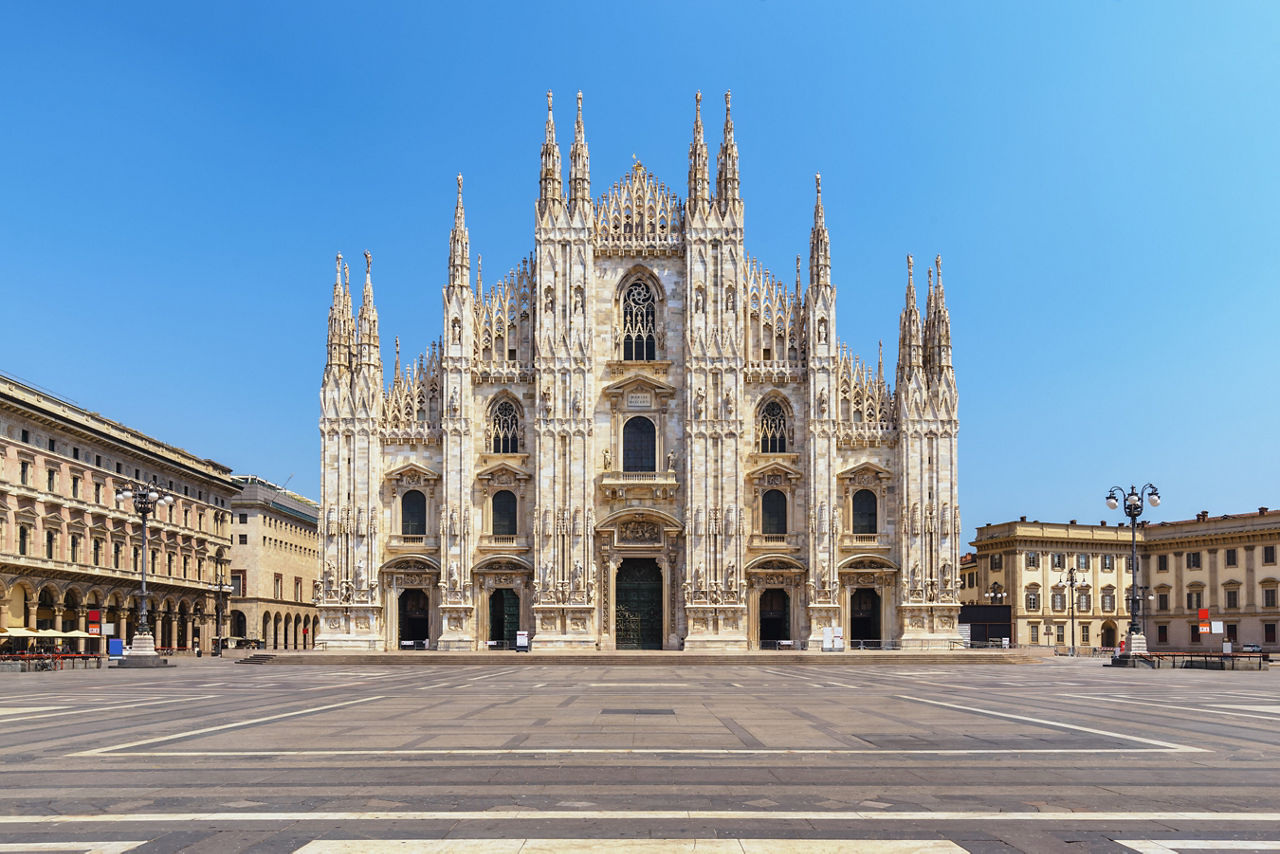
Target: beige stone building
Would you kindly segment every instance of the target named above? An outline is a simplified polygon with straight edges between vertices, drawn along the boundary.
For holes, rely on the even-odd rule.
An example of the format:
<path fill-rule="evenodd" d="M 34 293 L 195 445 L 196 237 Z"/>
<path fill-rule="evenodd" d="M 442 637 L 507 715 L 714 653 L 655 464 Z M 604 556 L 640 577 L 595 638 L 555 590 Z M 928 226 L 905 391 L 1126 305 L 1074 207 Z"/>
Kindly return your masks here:
<path fill-rule="evenodd" d="M 237 488 L 226 467 L 164 443 L 11 378 L 0 376 L 0 639 L 9 636 L 8 647 L 25 646 L 25 634 L 38 631 L 79 632 L 131 640 L 137 624 L 143 548 L 140 519 L 129 502 L 116 503 L 117 490 L 136 482 L 156 485 L 174 496 L 173 504 L 159 507 L 148 523 L 148 611 L 158 649 L 211 649 L 214 630 L 214 585 L 218 567 L 229 559 L 229 503 Z M 77 637 L 54 641 L 81 651 L 103 651 L 100 639 Z"/>
<path fill-rule="evenodd" d="M 1257 513 L 1211 516 L 1206 511 L 1191 520 L 1138 525 L 1140 619 L 1151 651 L 1213 649 L 1224 638 L 1277 651 L 1279 573 L 1275 557 L 1280 541 L 1280 512 L 1261 507 Z M 976 568 L 964 573 L 961 597 L 965 602 L 991 602 L 991 593 L 1004 594 L 1011 607 L 1017 643 L 1070 645 L 1071 592 L 1069 568 L 1076 568 L 1075 613 L 1079 646 L 1113 647 L 1126 633 L 1129 619 L 1131 528 L 1123 526 L 1029 522 L 1021 521 L 978 527 Z M 1224 623 L 1222 636 L 1206 636 L 1199 631 L 1198 609 L 1208 608 L 1211 620 Z"/>
<path fill-rule="evenodd" d="M 451 650 L 510 643 L 524 631 L 542 648 L 751 649 L 822 644 L 825 632 L 870 645 L 946 645 L 958 636 L 956 591 L 961 529 L 957 480 L 957 397 L 940 259 L 928 269 L 928 294 L 922 319 L 908 257 L 896 374 L 891 387 L 881 360 L 863 361 L 842 344 L 836 330 L 836 294 L 820 181 L 808 249 L 807 284 L 797 256 L 794 286 L 774 275 L 747 251 L 736 142 L 726 94 L 723 138 L 713 174 L 697 102 L 684 199 L 637 163 L 599 197 L 593 196 L 580 95 L 566 184 L 550 101 L 540 162 L 532 253 L 488 286 L 472 268 L 460 175 L 438 343 L 402 365 L 398 344 L 390 385 L 383 373 L 369 253 L 358 316 L 345 266 L 338 256 L 322 389 L 321 612 L 326 646 L 382 649 L 416 644 Z"/>
<path fill-rule="evenodd" d="M 317 530 L 318 507 L 314 501 L 254 476 L 234 476 L 241 490 L 231 501 L 231 525 L 229 622 L 228 635 L 236 643 L 247 640 L 268 649 L 304 649 L 313 647 L 317 631 L 314 601 L 319 561 Z"/>

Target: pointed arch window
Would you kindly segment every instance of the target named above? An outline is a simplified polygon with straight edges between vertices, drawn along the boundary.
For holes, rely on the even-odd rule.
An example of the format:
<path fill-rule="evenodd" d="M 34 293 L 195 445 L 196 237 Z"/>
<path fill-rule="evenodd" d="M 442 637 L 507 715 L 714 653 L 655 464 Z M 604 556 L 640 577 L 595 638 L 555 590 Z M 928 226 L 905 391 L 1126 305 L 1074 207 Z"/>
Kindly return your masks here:
<path fill-rule="evenodd" d="M 633 281 L 623 292 L 622 309 L 623 360 L 632 361 L 652 361 L 656 359 L 657 326 L 656 321 L 656 299 L 653 291 L 644 281 Z"/>
<path fill-rule="evenodd" d="M 769 400 L 760 408 L 757 428 L 760 441 L 760 453 L 785 453 L 787 449 L 787 424 L 786 413 L 780 402 L 776 400 Z"/>
<path fill-rule="evenodd" d="M 762 521 L 762 534 L 767 535 L 785 535 L 787 531 L 787 497 L 782 491 L 774 489 L 765 492 L 761 498 Z"/>
<path fill-rule="evenodd" d="M 853 534 L 877 534 L 877 499 L 875 493 L 870 490 L 863 489 L 854 494 L 853 501 Z"/>
<path fill-rule="evenodd" d="M 656 430 L 653 422 L 646 417 L 638 416 L 628 419 L 623 428 L 623 472 L 656 472 Z"/>
<path fill-rule="evenodd" d="M 493 453 L 519 453 L 519 415 L 515 405 L 510 400 L 501 400 L 493 409 L 489 427 L 490 431 L 490 443 Z"/>
<path fill-rule="evenodd" d="M 493 495 L 492 502 L 492 534 L 497 535 L 504 535 L 511 536 L 517 534 L 517 503 L 516 496 L 510 490 L 500 490 Z"/>
<path fill-rule="evenodd" d="M 401 531 L 402 535 L 421 536 L 426 535 L 426 502 L 424 494 L 417 490 L 410 490 L 404 494 L 401 500 Z"/>

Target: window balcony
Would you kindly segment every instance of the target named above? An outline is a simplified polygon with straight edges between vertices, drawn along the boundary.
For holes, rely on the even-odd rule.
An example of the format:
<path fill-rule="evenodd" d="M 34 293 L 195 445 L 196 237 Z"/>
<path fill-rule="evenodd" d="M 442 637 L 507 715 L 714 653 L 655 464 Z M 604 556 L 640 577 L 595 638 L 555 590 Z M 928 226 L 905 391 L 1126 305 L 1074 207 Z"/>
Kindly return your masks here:
<path fill-rule="evenodd" d="M 773 552 L 786 552 L 799 551 L 806 545 L 806 535 L 798 533 L 778 534 L 770 534 L 754 533 L 749 536 L 747 546 L 750 549 Z"/>
<path fill-rule="evenodd" d="M 844 550 L 855 550 L 860 551 L 871 550 L 890 549 L 890 543 L 887 534 L 879 533 L 864 533 L 860 534 L 848 533 L 843 533 L 840 538 L 840 548 Z"/>
<path fill-rule="evenodd" d="M 612 499 L 633 498 L 672 499 L 679 489 L 680 484 L 675 471 L 614 471 L 605 471 L 601 476 L 600 486 L 607 498 Z"/>
<path fill-rule="evenodd" d="M 524 535 L 512 535 L 482 534 L 478 546 L 479 550 L 486 551 L 497 551 L 508 552 L 529 550 L 530 546 L 528 537 Z"/>
<path fill-rule="evenodd" d="M 387 545 L 388 551 L 395 552 L 406 552 L 419 553 L 437 550 L 439 546 L 438 539 L 435 535 L 418 535 L 392 534 L 389 538 Z"/>

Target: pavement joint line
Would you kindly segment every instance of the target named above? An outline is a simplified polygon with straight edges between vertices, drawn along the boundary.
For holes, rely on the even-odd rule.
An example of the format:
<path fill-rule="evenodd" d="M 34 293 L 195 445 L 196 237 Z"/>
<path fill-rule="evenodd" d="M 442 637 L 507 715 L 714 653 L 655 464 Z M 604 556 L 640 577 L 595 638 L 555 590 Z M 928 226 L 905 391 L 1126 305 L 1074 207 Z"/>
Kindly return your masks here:
<path fill-rule="evenodd" d="M 1 720 L 6 724 L 31 720 L 37 720 L 72 715 L 94 713 L 141 707 L 209 699 L 213 699 L 217 695 L 204 695 L 200 696 L 149 700 L 111 706 L 87 706 L 83 708 L 17 717 L 5 717 Z"/>
<path fill-rule="evenodd" d="M 1205 750 L 1174 745 L 1166 747 L 1122 748 L 960 748 L 953 749 L 911 748 L 860 749 L 854 748 L 519 748 L 338 748 L 248 751 L 134 751 L 119 749 L 79 752 L 69 756 L 106 755 L 117 757 L 217 757 L 258 756 L 419 756 L 572 755 L 732 755 L 917 755 L 940 756 L 967 755 L 1045 755 L 1056 754 L 1093 755 L 1210 752 Z"/>
<path fill-rule="evenodd" d="M 1207 713 L 1230 716 L 1250 718 L 1275 722 L 1280 719 L 1277 715 L 1263 715 L 1228 711 L 1210 706 L 1193 707 L 1172 705 L 1166 702 L 1156 702 L 1133 699 L 1119 699 L 1105 696 L 1089 697 L 1068 694 L 1064 695 L 1088 700 L 1141 705 L 1191 712 L 1198 714 Z"/>
<path fill-rule="evenodd" d="M 1115 838 L 1114 842 L 1144 854 L 1175 854 L 1180 850 L 1208 850 L 1219 851 L 1230 850 L 1253 851 L 1280 851 L 1280 841 L 1270 840 L 1177 839 L 1141 840 L 1130 839 L 1124 840 Z"/>
<path fill-rule="evenodd" d="M 383 696 L 375 696 L 336 703 L 325 706 L 309 708 L 270 716 L 199 729 L 176 734 L 72 753 L 68 756 L 88 756 L 101 755 L 150 744 L 155 744 L 208 733 L 252 725 L 260 723 L 324 711 L 356 704 L 369 702 L 387 698 Z"/>
<path fill-rule="evenodd" d="M 995 810 L 955 811 L 838 811 L 834 812 L 749 810 L 542 810 L 519 808 L 510 810 L 410 811 L 295 811 L 261 812 L 252 811 L 86 814 L 63 814 L 42 816 L 0 815 L 0 825 L 47 824 L 134 824 L 173 822 L 330 822 L 447 821 L 451 822 L 568 821 L 652 821 L 727 820 L 781 822 L 830 822 L 911 823 L 973 821 L 979 822 L 1090 823 L 1129 825 L 1140 822 L 1214 823 L 1280 823 L 1280 812 L 1128 811 L 1105 811 L 1003 812 Z"/>
<path fill-rule="evenodd" d="M 901 699 L 993 716 L 1067 729 L 1157 746 L 1173 752 L 1213 752 L 1205 748 L 1184 745 L 1077 725 L 986 709 L 903 695 L 896 695 Z"/>

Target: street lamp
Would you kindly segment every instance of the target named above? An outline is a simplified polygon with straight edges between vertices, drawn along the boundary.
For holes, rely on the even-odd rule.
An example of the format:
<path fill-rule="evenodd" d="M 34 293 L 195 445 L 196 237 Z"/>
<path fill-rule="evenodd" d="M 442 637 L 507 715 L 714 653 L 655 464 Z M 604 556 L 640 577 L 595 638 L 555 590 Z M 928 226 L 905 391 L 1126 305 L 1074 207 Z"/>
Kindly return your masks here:
<path fill-rule="evenodd" d="M 1069 612 L 1070 618 L 1070 656 L 1076 657 L 1076 621 L 1075 617 L 1076 597 L 1075 589 L 1077 584 L 1076 576 L 1078 571 L 1077 566 L 1070 566 L 1065 569 L 1067 576 L 1067 581 L 1070 592 Z"/>
<path fill-rule="evenodd" d="M 221 656 L 223 645 L 222 634 L 225 597 L 232 589 L 232 585 L 226 583 L 224 562 L 218 561 L 216 568 L 215 601 L 215 645 L 214 655 Z"/>
<path fill-rule="evenodd" d="M 174 497 L 155 484 L 134 483 L 125 486 L 116 493 L 117 502 L 132 501 L 134 509 L 141 518 L 141 595 L 139 611 L 139 621 L 128 657 L 136 658 L 139 664 L 159 661 L 148 619 L 147 584 L 146 577 L 148 553 L 148 538 L 147 519 L 159 505 L 173 505 Z"/>
<path fill-rule="evenodd" d="M 1002 586 L 999 582 L 993 581 L 988 592 L 984 594 L 992 605 L 1002 604 L 1005 596 Z"/>
<path fill-rule="evenodd" d="M 1110 509 L 1117 509 L 1123 501 L 1125 515 L 1129 518 L 1132 532 L 1130 603 L 1130 617 L 1128 653 L 1146 652 L 1146 639 L 1141 629 L 1138 612 L 1141 603 L 1138 582 L 1138 570 L 1136 536 L 1137 520 L 1142 515 L 1144 497 L 1152 507 L 1159 506 L 1161 499 L 1157 489 L 1153 484 L 1147 483 L 1141 489 L 1131 486 L 1127 494 L 1118 486 L 1112 487 L 1107 494 L 1106 503 Z"/>

